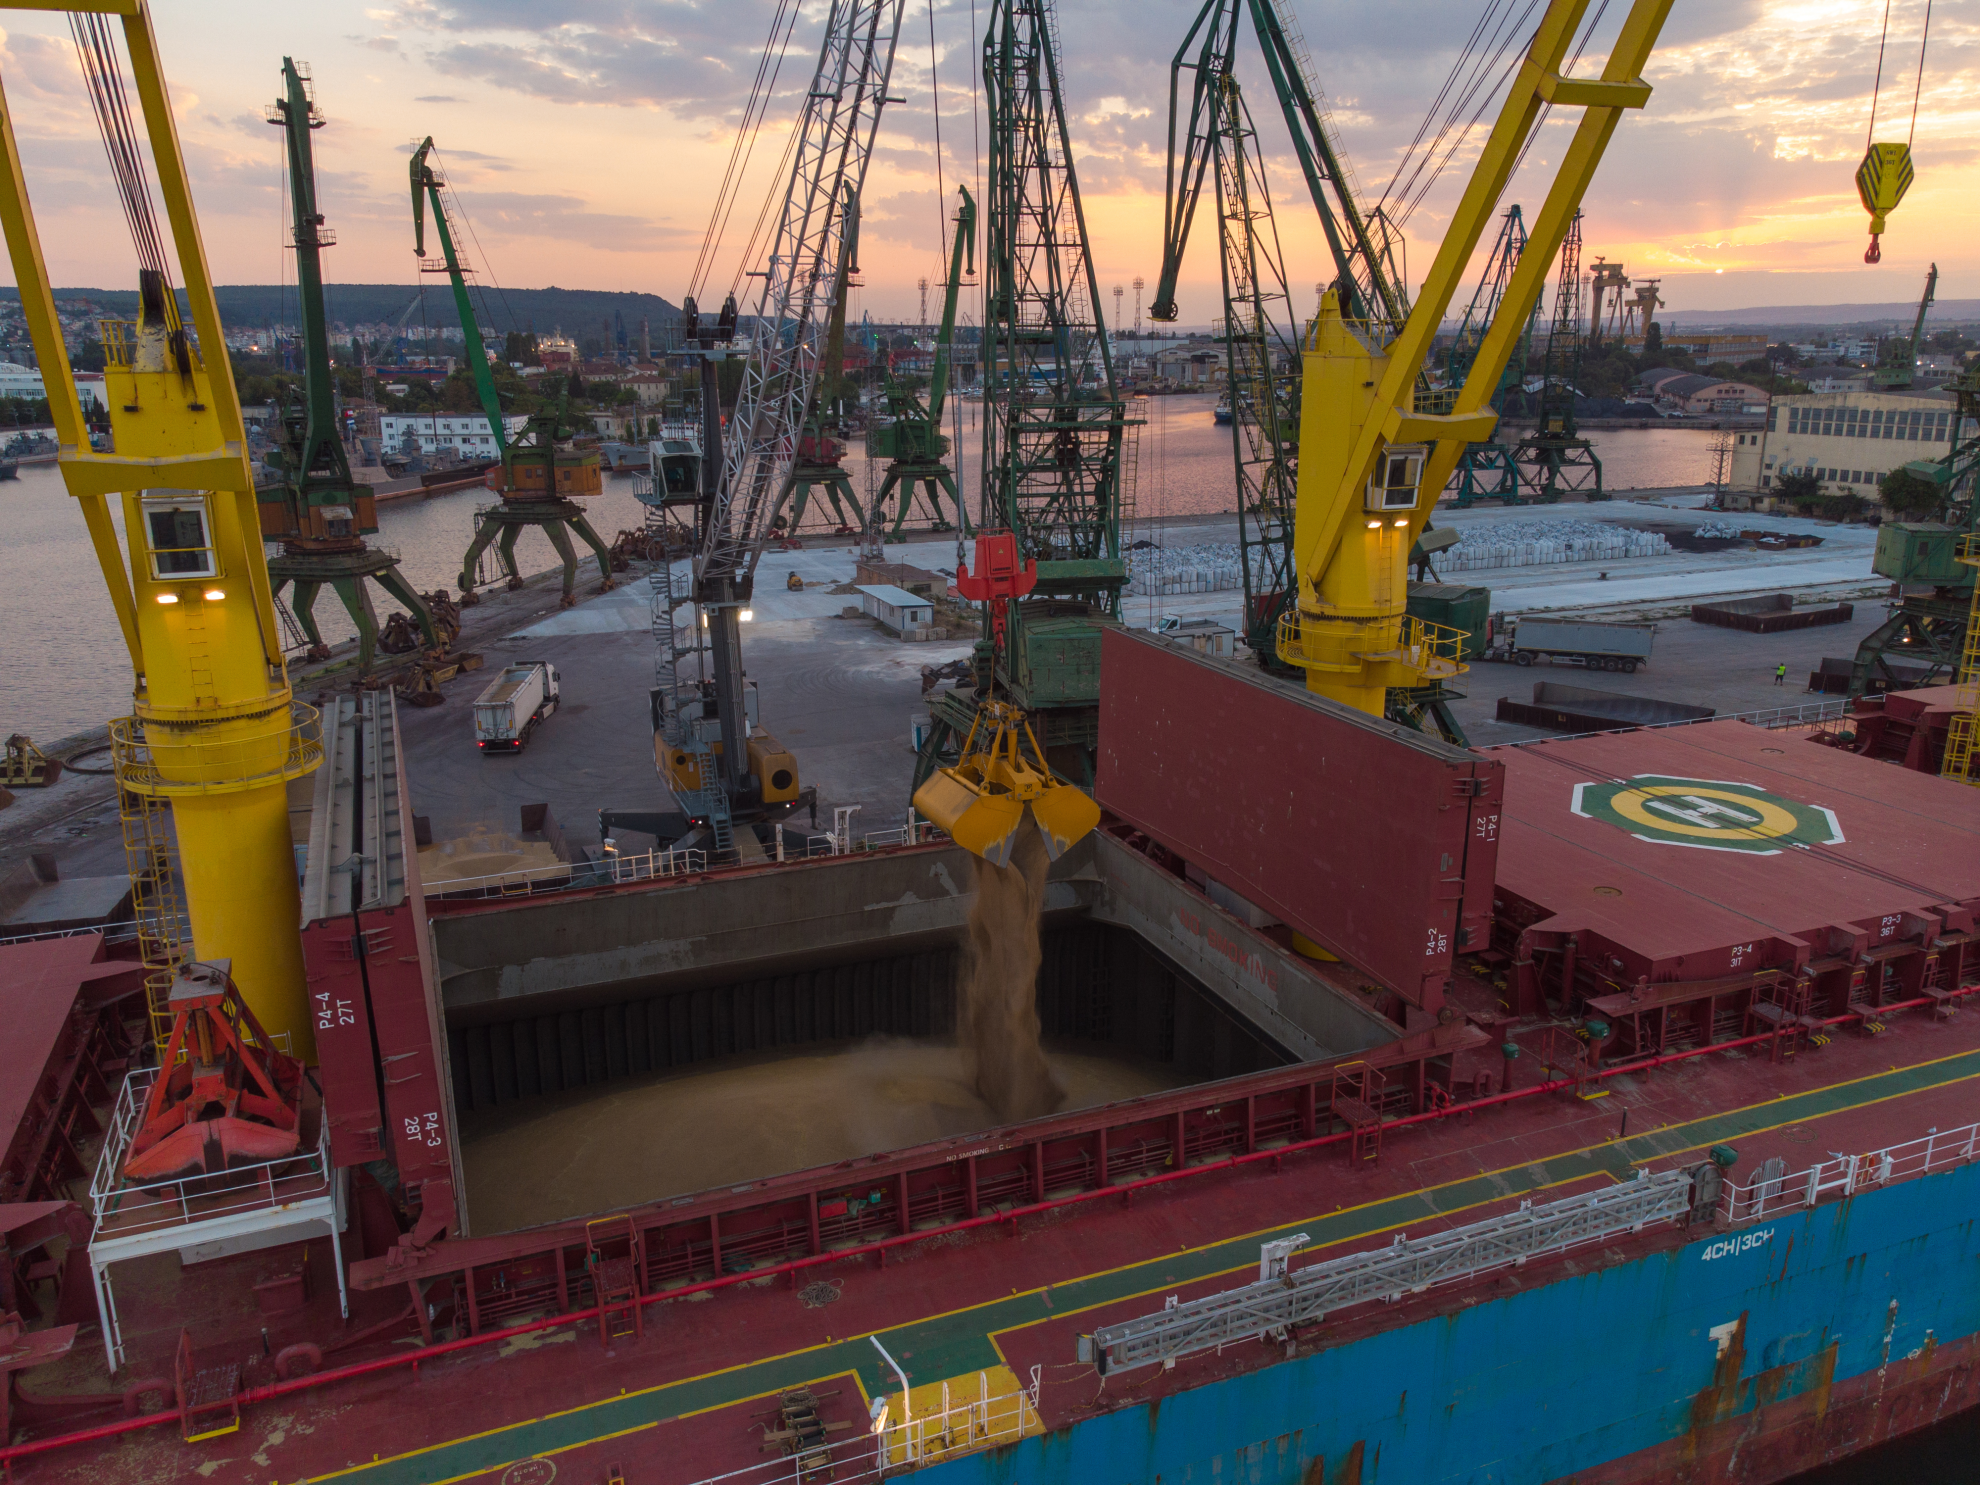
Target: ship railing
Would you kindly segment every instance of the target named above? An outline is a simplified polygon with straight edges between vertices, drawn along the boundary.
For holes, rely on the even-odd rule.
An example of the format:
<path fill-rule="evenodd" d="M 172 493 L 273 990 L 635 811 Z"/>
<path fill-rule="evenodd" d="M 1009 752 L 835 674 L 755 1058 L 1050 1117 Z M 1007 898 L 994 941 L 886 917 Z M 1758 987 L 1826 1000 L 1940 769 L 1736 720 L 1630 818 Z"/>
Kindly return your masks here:
<path fill-rule="evenodd" d="M 987 1372 L 979 1372 L 975 1389 L 955 1389 L 951 1381 L 942 1382 L 937 1406 L 905 1417 L 898 1412 L 904 1401 L 898 1394 L 883 1397 L 887 1410 L 881 1414 L 874 1461 L 876 1478 L 892 1471 L 916 1469 L 985 1449 L 1019 1441 L 1029 1433 L 1043 1432 L 1036 1410 L 1040 1368 L 1034 1367 L 1031 1385 L 1006 1393 L 994 1392 Z"/>
<path fill-rule="evenodd" d="M 1688 718 L 1659 723 L 1627 724 L 1580 733 L 1550 735 L 1546 737 L 1476 745 L 1482 750 L 1526 747 L 1576 738 L 1614 733 L 1686 727 L 1712 722 L 1739 721 L 1771 731 L 1812 731 L 1848 718 L 1851 703 L 1845 698 L 1697 718 Z"/>
<path fill-rule="evenodd" d="M 101 934 L 107 944 L 133 942 L 138 938 L 140 925 L 135 919 L 112 923 L 88 925 L 20 934 L 0 936 L 0 946 L 64 938 L 88 934 Z M 190 938 L 190 931 L 182 917 L 180 921 L 186 937 Z"/>
<path fill-rule="evenodd" d="M 911 1413 L 903 1414 L 904 1401 L 899 1390 L 875 1394 L 872 1426 L 866 1433 L 801 1449 L 790 1455 L 697 1481 L 694 1485 L 768 1485 L 829 1479 L 837 1485 L 862 1485 L 1004 1445 L 1044 1432 L 1037 1409 L 1041 1367 L 1033 1367 L 1030 1384 L 1003 1391 L 1015 1379 L 1000 1370 L 999 1379 L 980 1371 L 973 1384 L 953 1381 L 914 1390 Z"/>
<path fill-rule="evenodd" d="M 710 853 L 705 850 L 692 848 L 657 849 L 641 855 L 613 853 L 606 857 L 604 864 L 613 885 L 705 873 L 710 867 Z"/>
<path fill-rule="evenodd" d="M 1747 1224 L 1820 1204 L 1831 1196 L 1843 1197 L 1973 1161 L 1980 1148 L 1980 1122 L 1947 1131 L 1931 1129 L 1924 1137 L 1864 1154 L 1832 1152 L 1828 1158 L 1799 1171 L 1789 1172 L 1780 1156 L 1764 1162 L 1745 1186 L 1727 1183 L 1722 1201 L 1724 1213 L 1732 1224 Z"/>
<path fill-rule="evenodd" d="M 698 848 L 671 848 L 637 854 L 609 851 L 596 863 L 581 862 L 526 868 L 483 876 L 435 881 L 424 891 L 428 900 L 468 900 L 516 897 L 609 885 L 618 885 L 702 874 L 716 868 L 746 865 L 739 851 L 714 851 Z M 788 862 L 943 841 L 948 837 L 924 820 L 890 830 L 868 832 L 858 839 L 826 833 L 790 833 L 780 828 L 770 850 L 771 861 Z"/>
<path fill-rule="evenodd" d="M 335 1173 L 331 1164 L 328 1119 L 322 1120 L 315 1147 L 287 1156 L 247 1165 L 232 1166 L 219 1175 L 198 1171 L 158 1181 L 130 1182 L 123 1177 L 123 1166 L 142 1120 L 149 1092 L 160 1072 L 157 1067 L 134 1070 L 121 1086 L 89 1189 L 95 1239 L 122 1238 L 310 1200 L 329 1193 Z"/>

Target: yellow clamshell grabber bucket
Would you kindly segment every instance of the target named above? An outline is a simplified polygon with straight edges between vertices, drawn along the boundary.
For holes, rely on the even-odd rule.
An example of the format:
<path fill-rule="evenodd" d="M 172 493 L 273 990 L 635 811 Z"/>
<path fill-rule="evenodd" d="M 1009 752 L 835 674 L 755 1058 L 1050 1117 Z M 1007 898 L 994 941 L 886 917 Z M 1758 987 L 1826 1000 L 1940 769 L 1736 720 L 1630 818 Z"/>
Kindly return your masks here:
<path fill-rule="evenodd" d="M 999 867 L 1009 866 L 1027 808 L 1037 824 L 1049 857 L 1056 859 L 1098 825 L 1100 807 L 1081 790 L 1053 779 L 1021 708 L 991 700 L 978 709 L 956 766 L 934 772 L 913 795 L 913 807 L 966 849 Z"/>

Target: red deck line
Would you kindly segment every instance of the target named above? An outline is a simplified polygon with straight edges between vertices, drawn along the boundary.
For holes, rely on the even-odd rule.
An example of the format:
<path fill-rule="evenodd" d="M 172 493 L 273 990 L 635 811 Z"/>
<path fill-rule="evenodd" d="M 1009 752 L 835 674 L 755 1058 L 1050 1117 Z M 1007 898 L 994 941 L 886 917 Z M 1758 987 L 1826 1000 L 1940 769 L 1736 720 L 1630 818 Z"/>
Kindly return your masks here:
<path fill-rule="evenodd" d="M 1129 1196 L 1136 1191 L 1346 1142 L 1351 1130 L 1264 1150 L 1019 1207 L 988 1217 L 971 1218 L 936 1230 L 894 1236 L 829 1254 L 820 1254 L 642 1296 L 637 1303 L 648 1305 L 861 1257 L 949 1233 L 1006 1223 L 1106 1197 Z M 248 1389 L 240 1397 L 244 1406 L 408 1366 L 518 1336 L 598 1318 L 602 1307 L 592 1306 L 461 1338 Z M 1776 1040 L 1781 1033 L 1769 1032 L 1595 1069 L 1579 1079 L 1560 1078 L 1385 1122 L 1385 1129 L 1424 1124 L 1621 1075 Z M 172 1409 L 0 1448 L 0 1470 L 16 1459 L 133 1432 L 179 1419 L 180 1409 Z M 1873 1008 L 1877 1015 L 1934 1004 L 1928 997 Z M 1868 1020 L 1868 1013 L 1855 1012 L 1822 1020 L 1823 1027 Z M 1954 991 L 1956 999 L 1980 995 L 1980 984 Z"/>

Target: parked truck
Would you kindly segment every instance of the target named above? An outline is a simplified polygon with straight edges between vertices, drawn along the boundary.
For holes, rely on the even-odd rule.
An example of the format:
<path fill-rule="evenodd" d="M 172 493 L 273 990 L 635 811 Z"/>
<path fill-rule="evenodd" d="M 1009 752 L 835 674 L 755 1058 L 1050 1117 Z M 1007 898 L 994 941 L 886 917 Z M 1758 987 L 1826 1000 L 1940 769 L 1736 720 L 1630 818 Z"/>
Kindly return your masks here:
<path fill-rule="evenodd" d="M 555 711 L 559 697 L 559 677 L 554 665 L 539 661 L 514 664 L 504 668 L 498 676 L 477 699 L 473 707 L 474 733 L 478 748 L 485 752 L 519 752 L 527 743 L 537 725 Z"/>
<path fill-rule="evenodd" d="M 1499 615 L 1490 618 L 1487 643 L 1477 659 L 1528 666 L 1538 658 L 1554 662 L 1578 664 L 1586 668 L 1631 673 L 1649 661 L 1655 625 Z"/>

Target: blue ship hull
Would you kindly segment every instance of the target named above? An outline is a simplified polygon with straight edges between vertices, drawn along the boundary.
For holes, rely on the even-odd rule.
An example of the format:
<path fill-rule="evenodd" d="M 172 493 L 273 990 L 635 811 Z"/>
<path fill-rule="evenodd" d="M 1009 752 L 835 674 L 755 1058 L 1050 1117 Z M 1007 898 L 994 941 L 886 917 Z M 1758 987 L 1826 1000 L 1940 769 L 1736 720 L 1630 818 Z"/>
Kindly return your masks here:
<path fill-rule="evenodd" d="M 1084 1421 L 1066 1430 L 926 1470 L 929 1485 L 1023 1482 L 1027 1485 L 1371 1485 L 1530 1485 L 1567 1480 L 1779 1478 L 1822 1462 L 1815 1423 L 1859 1394 L 1893 1406 L 1903 1385 L 1925 1382 L 1946 1412 L 1960 1407 L 1975 1367 L 1954 1361 L 1980 1334 L 1980 1167 L 1967 1165 L 1580 1274 Z M 1758 1409 L 1796 1422 L 1801 1453 L 1758 1445 L 1728 1474 L 1721 1454 L 1768 1431 Z"/>

